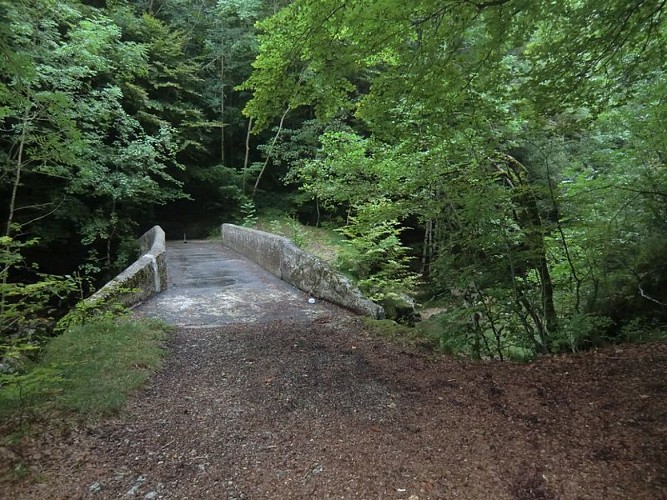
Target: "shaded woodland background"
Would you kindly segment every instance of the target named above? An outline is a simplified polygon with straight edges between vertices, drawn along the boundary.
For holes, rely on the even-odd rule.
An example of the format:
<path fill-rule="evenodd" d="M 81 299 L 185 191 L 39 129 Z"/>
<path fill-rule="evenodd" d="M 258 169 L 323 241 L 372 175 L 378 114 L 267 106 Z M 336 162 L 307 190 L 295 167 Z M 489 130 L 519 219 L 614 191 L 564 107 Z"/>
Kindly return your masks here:
<path fill-rule="evenodd" d="M 102 1 L 0 0 L 0 217 L 0 324 L 4 346 L 37 342 L 53 333 L 55 319 L 135 258 L 134 239 L 152 224 L 161 223 L 171 238 L 208 236 L 225 221 L 252 224 L 263 214 L 338 232 L 343 245 L 336 262 L 369 296 L 393 310 L 410 296 L 442 307 L 437 323 L 440 347 L 478 357 L 523 358 L 542 353 L 579 350 L 609 343 L 664 338 L 667 304 L 666 29 L 664 0 L 475 1 L 203 0 Z"/>

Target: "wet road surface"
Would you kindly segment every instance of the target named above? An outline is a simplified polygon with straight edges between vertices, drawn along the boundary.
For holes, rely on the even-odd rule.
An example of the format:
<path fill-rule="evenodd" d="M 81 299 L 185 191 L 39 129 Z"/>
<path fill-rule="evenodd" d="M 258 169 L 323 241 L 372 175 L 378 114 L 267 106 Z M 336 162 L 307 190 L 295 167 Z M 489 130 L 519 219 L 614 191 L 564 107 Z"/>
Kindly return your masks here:
<path fill-rule="evenodd" d="M 274 276 L 243 256 L 225 247 L 219 242 L 202 240 L 185 243 L 177 241 L 167 241 L 168 289 L 134 309 L 141 315 L 160 319 L 173 325 L 185 327 L 207 327 L 273 321 L 309 322 L 323 315 L 329 316 L 338 309 L 334 306 L 320 301 L 315 304 L 308 304 L 308 295 Z"/>

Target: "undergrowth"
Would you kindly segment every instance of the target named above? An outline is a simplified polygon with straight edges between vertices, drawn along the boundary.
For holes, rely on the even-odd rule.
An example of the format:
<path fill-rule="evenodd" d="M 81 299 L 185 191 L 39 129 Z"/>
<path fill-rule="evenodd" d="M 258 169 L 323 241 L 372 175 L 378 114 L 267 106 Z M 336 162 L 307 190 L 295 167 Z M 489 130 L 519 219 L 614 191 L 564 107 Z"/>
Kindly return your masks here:
<path fill-rule="evenodd" d="M 433 300 L 425 302 L 423 311 L 429 311 L 431 315 L 426 315 L 415 326 L 411 335 L 423 338 L 422 344 L 431 346 L 434 350 L 451 355 L 480 360 L 496 359 L 517 362 L 531 362 L 538 354 L 525 342 L 521 343 L 521 337 L 508 332 L 499 340 L 491 330 L 477 329 L 471 316 L 464 308 L 459 308 L 446 301 Z M 624 326 L 613 326 L 606 323 L 593 323 L 594 318 L 587 322 L 578 322 L 576 317 L 572 317 L 562 321 L 564 327 L 553 333 L 551 353 L 578 352 L 588 349 L 592 346 L 601 347 L 626 343 L 634 344 L 667 341 L 667 329 L 659 325 L 652 325 L 648 319 L 634 321 Z M 396 325 L 390 329 L 392 338 L 404 333 L 406 329 Z M 595 333 L 603 328 L 607 328 L 608 333 L 604 336 Z"/>
<path fill-rule="evenodd" d="M 416 327 L 410 327 L 389 319 L 379 320 L 363 317 L 362 319 L 365 329 L 371 334 L 386 338 L 399 345 L 410 346 L 435 352 L 438 350 L 438 344 L 434 339 L 424 333 L 420 328 L 421 323 L 418 323 Z"/>
<path fill-rule="evenodd" d="M 537 356 L 537 348 L 529 340 L 515 316 L 507 310 L 509 301 L 493 296 L 473 301 L 457 296 L 435 299 L 425 287 L 419 300 L 430 313 L 411 328 L 390 321 L 368 321 L 365 326 L 368 331 L 389 338 L 394 342 L 412 344 L 438 352 L 480 360 L 496 359 L 518 362 L 529 362 Z M 298 246 L 330 263 L 356 282 L 370 298 L 387 307 L 382 298 L 398 289 L 394 295 L 400 296 L 404 286 L 406 292 L 415 288 L 415 276 L 408 272 L 408 266 L 403 264 L 398 231 L 382 233 L 382 228 L 372 224 L 362 227 L 362 231 L 347 238 L 334 229 L 305 226 L 292 216 L 270 209 L 253 218 L 253 225 L 258 229 L 291 238 Z M 551 333 L 549 349 L 552 353 L 577 352 L 588 348 L 624 342 L 640 342 L 663 341 L 667 338 L 667 330 L 661 325 L 654 325 L 646 317 L 623 325 L 610 325 L 605 318 L 589 315 L 572 315 L 561 320 L 559 329 Z M 381 237 L 373 241 L 373 235 L 379 232 Z M 393 241 L 384 236 L 395 236 Z"/>
<path fill-rule="evenodd" d="M 345 238 L 334 230 L 327 227 L 321 227 L 307 226 L 300 223 L 295 217 L 274 211 L 268 211 L 258 215 L 253 224 L 254 228 L 289 238 L 299 247 L 329 263 L 335 262 Z"/>

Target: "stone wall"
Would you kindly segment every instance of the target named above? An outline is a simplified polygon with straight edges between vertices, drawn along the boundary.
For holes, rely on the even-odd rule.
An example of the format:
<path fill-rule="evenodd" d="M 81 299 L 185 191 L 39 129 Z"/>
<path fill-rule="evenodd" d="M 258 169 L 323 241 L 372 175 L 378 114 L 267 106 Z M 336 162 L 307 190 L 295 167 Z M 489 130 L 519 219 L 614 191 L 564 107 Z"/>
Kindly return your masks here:
<path fill-rule="evenodd" d="M 336 271 L 323 261 L 297 247 L 290 239 L 272 234 L 231 224 L 223 224 L 221 229 L 223 244 L 248 258 L 278 277 L 317 298 L 326 300 L 361 314 L 381 320 L 385 316 L 383 308 L 364 297 L 357 287 L 352 284 L 347 278 Z"/>
<path fill-rule="evenodd" d="M 103 305 L 110 302 L 119 303 L 127 307 L 135 305 L 144 301 L 167 288 L 166 247 L 165 234 L 160 226 L 154 226 L 140 237 L 138 241 L 140 246 L 141 255 L 136 261 L 94 294 L 85 300 L 86 304 L 93 307 Z"/>

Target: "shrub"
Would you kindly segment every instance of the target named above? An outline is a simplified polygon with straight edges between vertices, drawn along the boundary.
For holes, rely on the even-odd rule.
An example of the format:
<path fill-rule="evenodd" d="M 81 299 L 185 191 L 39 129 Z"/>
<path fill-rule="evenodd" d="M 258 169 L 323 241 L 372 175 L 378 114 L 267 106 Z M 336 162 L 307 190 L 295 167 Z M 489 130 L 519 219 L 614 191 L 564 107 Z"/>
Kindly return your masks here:
<path fill-rule="evenodd" d="M 418 280 L 417 274 L 410 271 L 409 264 L 408 248 L 402 244 L 399 238 L 401 231 L 397 221 L 381 221 L 374 223 L 361 217 L 351 218 L 351 224 L 340 229 L 341 233 L 349 237 L 339 255 L 337 265 L 338 269 L 354 278 L 360 289 L 368 298 L 379 303 L 388 302 L 400 302 L 413 293 Z"/>

